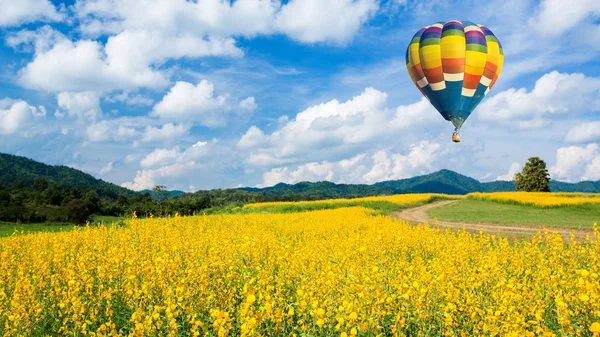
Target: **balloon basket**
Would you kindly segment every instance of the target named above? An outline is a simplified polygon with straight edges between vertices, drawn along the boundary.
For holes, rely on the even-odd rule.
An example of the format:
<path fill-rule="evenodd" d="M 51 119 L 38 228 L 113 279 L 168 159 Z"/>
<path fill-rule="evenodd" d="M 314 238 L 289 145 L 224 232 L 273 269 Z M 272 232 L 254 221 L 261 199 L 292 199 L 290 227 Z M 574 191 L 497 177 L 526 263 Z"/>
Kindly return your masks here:
<path fill-rule="evenodd" d="M 459 131 L 455 131 L 452 136 L 452 141 L 455 143 L 459 143 L 461 140 L 460 136 L 458 132 Z"/>

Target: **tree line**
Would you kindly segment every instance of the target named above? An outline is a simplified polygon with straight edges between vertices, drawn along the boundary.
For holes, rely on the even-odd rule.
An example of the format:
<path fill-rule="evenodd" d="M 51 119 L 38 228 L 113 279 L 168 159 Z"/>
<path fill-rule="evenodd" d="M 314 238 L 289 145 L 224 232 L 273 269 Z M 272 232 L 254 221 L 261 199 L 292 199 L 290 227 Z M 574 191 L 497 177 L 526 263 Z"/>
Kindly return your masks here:
<path fill-rule="evenodd" d="M 158 186 L 153 189 L 154 198 L 150 193 L 139 193 L 128 196 L 120 193 L 116 198 L 111 195 L 101 194 L 92 189 L 74 188 L 67 188 L 39 176 L 30 186 L 25 185 L 21 180 L 15 180 L 10 184 L 0 181 L 0 221 L 18 223 L 41 223 L 46 222 L 83 224 L 90 219 L 90 215 L 123 216 L 130 216 L 135 212 L 138 217 L 178 215 L 193 215 L 210 209 L 221 208 L 233 205 L 238 206 L 248 203 L 270 201 L 294 201 L 311 199 L 319 197 L 298 194 L 281 197 L 277 196 L 266 196 L 261 193 L 234 189 L 203 191 L 170 197 L 169 192 L 165 190 L 163 186 Z"/>

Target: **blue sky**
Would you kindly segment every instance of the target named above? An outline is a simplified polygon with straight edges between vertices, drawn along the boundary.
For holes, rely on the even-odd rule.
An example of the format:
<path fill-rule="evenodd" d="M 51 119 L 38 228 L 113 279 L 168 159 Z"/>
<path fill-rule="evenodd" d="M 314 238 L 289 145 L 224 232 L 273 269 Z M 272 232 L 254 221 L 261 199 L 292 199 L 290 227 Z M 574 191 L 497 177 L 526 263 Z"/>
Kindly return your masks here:
<path fill-rule="evenodd" d="M 600 180 L 600 3 L 592 0 L 565 1 L 493 0 L 489 1 L 341 0 L 239 0 L 235 1 L 201 0 L 190 2 L 179 0 L 79 0 L 66 2 L 42 0 L 0 1 L 0 152 L 20 155 L 51 164 L 69 165 L 108 181 L 137 190 L 160 184 L 172 189 L 192 190 L 244 186 L 269 186 L 279 182 L 318 181 L 365 183 L 404 178 L 448 168 L 481 180 L 509 179 L 531 155 L 547 160 L 553 179 L 565 181 Z M 464 125 L 460 145 L 449 142 L 453 127 L 432 108 L 413 85 L 405 69 L 404 52 L 413 34 L 424 25 L 454 19 L 474 21 L 488 26 L 504 45 L 505 66 L 496 85 Z"/>

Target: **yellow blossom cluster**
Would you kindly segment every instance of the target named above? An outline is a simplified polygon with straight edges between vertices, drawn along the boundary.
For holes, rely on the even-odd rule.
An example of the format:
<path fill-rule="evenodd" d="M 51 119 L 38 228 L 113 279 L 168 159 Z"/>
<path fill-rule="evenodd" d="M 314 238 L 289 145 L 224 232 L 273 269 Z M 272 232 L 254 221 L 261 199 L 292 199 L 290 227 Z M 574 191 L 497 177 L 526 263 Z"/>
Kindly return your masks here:
<path fill-rule="evenodd" d="M 551 207 L 573 205 L 598 204 L 600 205 L 600 194 L 576 193 L 557 193 L 535 192 L 498 192 L 494 193 L 472 193 L 468 194 L 468 198 L 481 199 L 520 204 L 527 204 L 545 207 Z"/>
<path fill-rule="evenodd" d="M 473 336 L 590 336 L 600 331 L 600 235 L 597 230 L 583 242 L 565 241 L 558 235 L 541 233 L 529 240 L 515 241 L 488 235 L 442 229 L 426 225 L 413 225 L 373 213 L 365 208 L 354 207 L 292 214 L 220 215 L 133 220 L 125 227 L 99 226 L 55 234 L 41 233 L 0 239 L 0 336 L 11 336 Z"/>
<path fill-rule="evenodd" d="M 284 202 L 273 202 L 251 203 L 244 206 L 246 208 L 269 206 L 305 205 L 326 204 L 341 204 L 350 203 L 373 202 L 387 202 L 400 205 L 411 205 L 426 202 L 437 199 L 459 199 L 463 196 L 440 194 L 433 194 L 402 194 L 387 196 L 376 196 L 356 198 L 350 198 L 331 199 L 308 201 Z"/>

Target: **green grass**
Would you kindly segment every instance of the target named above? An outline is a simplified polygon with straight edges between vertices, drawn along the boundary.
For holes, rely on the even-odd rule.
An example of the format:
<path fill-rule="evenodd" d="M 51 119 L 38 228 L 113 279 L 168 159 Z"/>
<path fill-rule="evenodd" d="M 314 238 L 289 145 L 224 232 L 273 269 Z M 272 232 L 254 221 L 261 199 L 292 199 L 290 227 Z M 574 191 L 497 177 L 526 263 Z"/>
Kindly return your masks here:
<path fill-rule="evenodd" d="M 38 232 L 56 232 L 73 230 L 76 226 L 70 223 L 43 223 L 25 224 L 5 222 L 0 222 L 0 238 L 13 235 L 17 231 L 16 235 L 28 234 Z M 115 224 L 119 226 L 123 225 L 123 221 L 128 218 L 110 216 L 92 215 L 90 220 L 92 225 L 101 224 L 107 225 Z"/>
<path fill-rule="evenodd" d="M 0 237 L 6 237 L 10 236 L 14 234 L 19 235 L 32 233 L 39 232 L 52 232 L 69 231 L 75 228 L 75 226 L 71 224 L 56 224 L 52 223 L 48 224 L 47 223 L 37 224 L 19 224 L 3 222 L 0 222 Z M 15 231 L 19 231 L 16 234 Z"/>
<path fill-rule="evenodd" d="M 105 225 L 118 224 L 122 223 L 125 219 L 126 220 L 130 218 L 124 217 L 109 216 L 101 215 L 91 215 L 90 220 L 91 224 L 101 224 Z"/>
<path fill-rule="evenodd" d="M 446 206 L 431 209 L 426 213 L 431 217 L 443 221 L 473 223 L 488 223 L 518 225 L 532 225 L 549 226 L 571 228 L 592 228 L 595 221 L 600 222 L 600 205 L 576 205 L 572 207 L 548 208 L 542 208 L 525 205 L 502 203 L 491 201 L 467 198 Z"/>
<path fill-rule="evenodd" d="M 222 207 L 211 208 L 201 212 L 198 214 L 248 214 L 259 213 L 263 214 L 274 213 L 293 213 L 342 208 L 359 206 L 371 209 L 380 214 L 387 215 L 396 211 L 408 208 L 415 207 L 442 200 L 447 200 L 446 198 L 438 196 L 432 196 L 429 200 L 422 202 L 402 205 L 385 201 L 354 201 L 335 203 L 329 203 L 325 202 L 321 203 L 304 203 L 300 202 L 291 204 L 249 207 L 244 208 L 241 204 Z"/>

